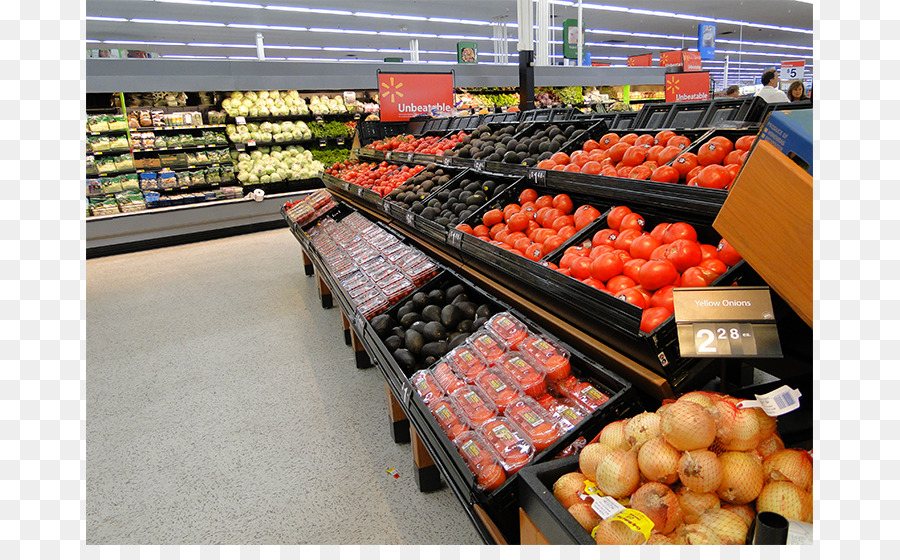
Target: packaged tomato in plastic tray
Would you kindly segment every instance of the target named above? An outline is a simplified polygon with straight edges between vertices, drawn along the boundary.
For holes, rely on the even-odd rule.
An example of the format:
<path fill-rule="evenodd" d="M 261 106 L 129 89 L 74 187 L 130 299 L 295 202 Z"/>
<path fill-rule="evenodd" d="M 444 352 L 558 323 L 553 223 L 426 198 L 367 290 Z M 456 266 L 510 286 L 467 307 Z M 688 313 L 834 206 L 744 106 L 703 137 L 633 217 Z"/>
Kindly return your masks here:
<path fill-rule="evenodd" d="M 483 362 L 489 365 L 493 365 L 508 350 L 500 338 L 484 328 L 481 328 L 470 336 L 465 342 L 482 358 Z"/>
<path fill-rule="evenodd" d="M 508 405 L 505 414 L 506 418 L 510 420 L 518 430 L 535 448 L 539 452 L 550 446 L 564 433 L 552 416 L 531 397 L 524 396 L 517 399 Z"/>
<path fill-rule="evenodd" d="M 569 359 L 569 353 L 564 349 L 547 338 L 535 334 L 531 334 L 519 343 L 518 349 L 530 363 L 550 381 L 558 381 L 568 376 L 571 371 L 571 365 Z"/>
<path fill-rule="evenodd" d="M 420 285 L 429 279 L 437 275 L 438 269 L 436 263 L 426 258 L 426 260 L 410 268 L 403 268 L 402 271 L 412 281 L 417 285 Z"/>
<path fill-rule="evenodd" d="M 526 326 L 510 314 L 506 312 L 496 314 L 485 323 L 485 327 L 491 332 L 501 339 L 508 349 L 518 350 L 518 344 L 530 334 Z"/>
<path fill-rule="evenodd" d="M 341 284 L 345 291 L 353 298 L 355 293 L 358 295 L 360 289 L 365 290 L 375 286 L 374 285 L 365 274 L 360 271 L 358 271 L 345 277 L 341 283 Z"/>
<path fill-rule="evenodd" d="M 464 379 L 457 375 L 446 361 L 442 360 L 433 365 L 431 369 L 433 377 L 445 395 L 449 395 L 459 389 L 466 387 L 467 385 Z"/>
<path fill-rule="evenodd" d="M 536 402 L 549 412 L 563 432 L 567 432 L 579 425 L 582 420 L 590 414 L 590 412 L 574 401 L 565 397 L 558 399 L 547 393 L 538 398 Z"/>
<path fill-rule="evenodd" d="M 499 412 L 496 406 L 479 387 L 472 385 L 466 385 L 449 394 L 450 401 L 452 402 L 458 411 L 462 420 L 471 428 L 476 428 L 489 420 L 498 416 Z"/>
<path fill-rule="evenodd" d="M 383 293 L 388 299 L 392 306 L 415 289 L 415 285 L 405 277 L 388 286 L 381 288 Z"/>
<path fill-rule="evenodd" d="M 564 379 L 552 385 L 553 390 L 562 396 L 564 396 L 576 402 L 588 411 L 593 411 L 599 408 L 609 400 L 609 396 L 602 392 L 587 381 L 577 379 L 576 377 L 570 375 Z"/>
<path fill-rule="evenodd" d="M 480 435 L 471 430 L 462 433 L 453 440 L 454 444 L 468 467 L 476 476 L 476 483 L 483 491 L 490 492 L 496 489 L 506 481 L 506 476 L 499 456 L 492 446 L 486 443 Z"/>
<path fill-rule="evenodd" d="M 346 258 L 344 259 L 334 259 L 331 263 L 326 263 L 331 271 L 334 277 L 338 279 L 343 285 L 343 279 L 346 278 L 352 274 L 359 271 L 359 268 L 357 264 L 351 260 Z"/>
<path fill-rule="evenodd" d="M 431 372 L 427 370 L 421 370 L 410 378 L 411 383 L 425 404 L 428 405 L 432 402 L 444 396 L 444 394 Z"/>
<path fill-rule="evenodd" d="M 363 303 L 373 298 L 380 297 L 385 297 L 382 291 L 373 285 L 366 285 L 347 292 L 354 304 L 358 307 Z"/>
<path fill-rule="evenodd" d="M 513 474 L 531 461 L 535 453 L 534 447 L 530 444 L 506 418 L 501 417 L 489 421 L 475 431 L 497 452 L 500 459 L 500 464 L 508 475 Z"/>
<path fill-rule="evenodd" d="M 379 288 L 383 289 L 401 281 L 409 281 L 404 275 L 395 269 L 390 269 L 385 275 L 377 279 L 371 277 Z"/>
<path fill-rule="evenodd" d="M 363 315 L 367 321 L 386 310 L 389 306 L 389 300 L 384 295 L 379 292 L 379 294 L 358 305 L 357 308 L 358 312 Z"/>
<path fill-rule="evenodd" d="M 405 262 L 414 256 L 414 253 L 412 249 L 404 245 L 398 250 L 392 253 L 385 255 L 391 263 L 398 263 Z"/>
<path fill-rule="evenodd" d="M 452 440 L 467 430 L 464 420 L 460 417 L 455 407 L 448 398 L 441 397 L 432 401 L 427 406 L 441 428 L 447 435 Z"/>
<path fill-rule="evenodd" d="M 474 385 L 482 389 L 484 393 L 497 408 L 500 414 L 503 414 L 508 404 L 524 394 L 524 389 L 504 372 L 495 367 L 491 367 L 481 372 L 474 380 Z"/>
<path fill-rule="evenodd" d="M 450 352 L 445 358 L 453 370 L 460 376 L 464 378 L 467 382 L 472 383 L 479 374 L 487 369 L 487 365 L 468 343 L 464 343 Z"/>
<path fill-rule="evenodd" d="M 388 245 L 383 246 L 381 250 L 381 254 L 385 256 L 389 260 L 393 260 L 389 257 L 399 252 L 403 252 L 407 247 L 397 240 L 396 242 Z"/>
<path fill-rule="evenodd" d="M 495 361 L 495 366 L 508 375 L 520 385 L 525 393 L 532 398 L 536 398 L 545 393 L 547 388 L 544 374 L 540 372 L 527 361 L 522 353 L 518 352 L 507 352 Z"/>
<path fill-rule="evenodd" d="M 361 270 L 372 280 L 376 282 L 397 270 L 394 266 L 381 257 L 378 257 L 360 266 Z"/>

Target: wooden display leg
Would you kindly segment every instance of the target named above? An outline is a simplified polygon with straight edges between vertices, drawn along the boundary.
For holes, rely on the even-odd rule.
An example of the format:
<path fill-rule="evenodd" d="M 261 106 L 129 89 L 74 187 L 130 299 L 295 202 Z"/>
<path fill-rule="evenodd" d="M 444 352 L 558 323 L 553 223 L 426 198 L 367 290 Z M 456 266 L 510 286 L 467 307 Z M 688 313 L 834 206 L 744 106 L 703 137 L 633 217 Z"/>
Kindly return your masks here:
<path fill-rule="evenodd" d="M 523 509 L 519 507 L 520 535 L 520 545 L 547 545 L 551 544 L 541 532 Z"/>
<path fill-rule="evenodd" d="M 301 250 L 303 263 L 304 267 L 304 272 L 307 277 L 314 275 L 314 269 L 313 264 L 309 257 L 307 256 L 306 252 Z"/>
<path fill-rule="evenodd" d="M 318 292 L 321 300 L 322 306 L 325 309 L 329 309 L 333 307 L 333 297 L 331 292 L 327 285 L 324 281 L 321 276 L 317 275 Z"/>
<path fill-rule="evenodd" d="M 355 356 L 356 364 L 357 368 L 362 369 L 371 368 L 373 364 L 366 350 L 359 339 L 354 329 L 350 328 L 350 333 L 352 346 Z"/>
<path fill-rule="evenodd" d="M 391 424 L 390 428 L 392 437 L 395 443 L 406 443 L 410 442 L 410 423 L 403 409 L 392 393 L 389 386 L 385 383 L 388 401 L 388 411 Z"/>
<path fill-rule="evenodd" d="M 441 487 L 440 472 L 428 452 L 415 430 L 411 425 L 409 429 L 411 443 L 413 454 L 415 477 L 418 487 L 421 492 L 427 492 L 436 490 Z"/>
<path fill-rule="evenodd" d="M 351 345 L 352 341 L 351 336 L 351 329 L 349 321 L 344 313 L 342 311 L 341 315 L 344 340 L 346 345 Z"/>

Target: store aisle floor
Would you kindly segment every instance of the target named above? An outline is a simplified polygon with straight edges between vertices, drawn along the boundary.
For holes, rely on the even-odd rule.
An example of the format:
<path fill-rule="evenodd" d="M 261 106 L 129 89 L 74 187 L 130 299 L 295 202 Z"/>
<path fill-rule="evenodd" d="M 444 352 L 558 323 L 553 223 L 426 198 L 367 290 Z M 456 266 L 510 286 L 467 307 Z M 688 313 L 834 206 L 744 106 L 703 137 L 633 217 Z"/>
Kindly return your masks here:
<path fill-rule="evenodd" d="M 285 229 L 87 261 L 87 544 L 482 544 L 450 488 L 420 494 L 415 485 L 410 444 L 394 444 L 390 436 L 384 380 L 376 368 L 357 370 L 351 349 L 343 343 L 339 309 L 321 309 L 314 279 L 304 276 L 299 245 Z M 397 480 L 385 471 L 393 467 L 401 473 Z"/>

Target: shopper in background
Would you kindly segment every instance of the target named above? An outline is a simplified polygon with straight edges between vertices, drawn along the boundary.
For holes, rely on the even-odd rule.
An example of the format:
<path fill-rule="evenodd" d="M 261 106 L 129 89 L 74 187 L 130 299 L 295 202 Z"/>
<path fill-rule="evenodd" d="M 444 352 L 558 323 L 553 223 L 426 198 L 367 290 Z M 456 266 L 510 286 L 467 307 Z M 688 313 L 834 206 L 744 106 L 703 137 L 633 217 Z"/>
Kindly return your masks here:
<path fill-rule="evenodd" d="M 790 102 L 787 96 L 784 92 L 777 88 L 779 81 L 777 73 L 771 69 L 763 73 L 761 81 L 764 87 L 755 94 L 756 97 L 762 97 L 767 103 Z"/>
<path fill-rule="evenodd" d="M 791 83 L 787 91 L 787 95 L 790 102 L 805 100 L 809 99 L 805 92 L 805 85 L 800 81 L 798 80 Z"/>
<path fill-rule="evenodd" d="M 732 85 L 725 91 L 725 96 L 735 98 L 740 97 L 739 87 L 736 85 Z"/>

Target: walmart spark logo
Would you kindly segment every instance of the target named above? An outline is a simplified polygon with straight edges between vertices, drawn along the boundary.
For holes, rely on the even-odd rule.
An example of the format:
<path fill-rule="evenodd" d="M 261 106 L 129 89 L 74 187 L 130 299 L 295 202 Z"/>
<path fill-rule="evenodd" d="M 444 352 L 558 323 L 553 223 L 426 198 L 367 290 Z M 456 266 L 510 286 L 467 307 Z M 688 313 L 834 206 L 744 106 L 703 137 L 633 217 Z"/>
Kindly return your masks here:
<path fill-rule="evenodd" d="M 669 82 L 669 86 L 670 90 L 674 93 L 678 93 L 680 90 L 680 80 L 677 78 L 672 78 Z"/>
<path fill-rule="evenodd" d="M 400 88 L 402 88 L 403 84 L 402 82 L 395 84 L 395 79 L 391 76 L 389 80 L 390 84 L 383 82 L 380 84 L 383 89 L 382 98 L 389 99 L 391 103 L 396 102 L 396 98 L 403 98 L 403 93 L 400 92 Z"/>

